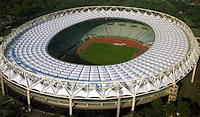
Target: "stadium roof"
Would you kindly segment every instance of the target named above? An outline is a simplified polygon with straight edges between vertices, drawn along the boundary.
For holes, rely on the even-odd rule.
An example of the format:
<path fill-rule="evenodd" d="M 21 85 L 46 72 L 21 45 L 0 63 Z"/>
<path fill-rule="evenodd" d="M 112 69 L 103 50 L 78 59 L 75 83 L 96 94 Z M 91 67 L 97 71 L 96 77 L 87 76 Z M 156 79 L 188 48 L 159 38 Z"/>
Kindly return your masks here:
<path fill-rule="evenodd" d="M 185 30 L 189 30 L 185 26 L 172 20 L 178 20 L 168 15 L 160 13 L 160 15 L 154 15 L 158 12 L 148 10 L 144 13 L 140 12 L 137 8 L 138 12 L 129 11 L 126 7 L 120 11 L 117 6 L 114 11 L 111 7 L 107 10 L 96 8 L 96 10 L 90 10 L 78 12 L 78 10 L 68 14 L 56 13 L 54 15 L 50 14 L 48 20 L 45 20 L 45 16 L 43 16 L 44 19 L 39 23 L 26 27 L 21 34 L 10 46 L 7 51 L 6 57 L 12 64 L 24 69 L 27 74 L 35 73 L 34 78 L 38 79 L 45 78 L 39 83 L 32 85 L 31 89 L 57 95 L 72 95 L 76 97 L 116 97 L 120 94 L 112 87 L 121 87 L 121 95 L 129 95 L 145 93 L 151 91 L 155 91 L 164 87 L 166 87 L 177 80 L 179 80 L 189 72 L 194 65 L 194 62 L 198 60 L 199 52 L 198 46 L 195 41 L 189 38 Z M 120 64 L 100 66 L 96 65 L 90 66 L 64 62 L 58 60 L 50 56 L 46 51 L 48 44 L 55 35 L 64 29 L 78 23 L 95 18 L 122 18 L 140 21 L 151 26 L 155 34 L 155 39 L 153 44 L 146 52 L 132 60 Z M 20 74 L 18 74 L 11 80 L 27 87 L 28 86 L 25 78 Z M 15 74 L 14 70 L 5 68 L 4 74 L 8 75 Z M 55 82 L 64 80 L 59 88 L 55 86 Z M 51 82 L 48 88 L 44 89 L 45 82 Z M 150 16 L 147 12 L 154 12 Z M 99 90 L 103 88 L 104 94 Z M 89 90 L 84 89 L 89 86 Z M 44 80 L 49 78 L 52 80 Z M 65 87 L 71 87 L 68 89 Z"/>

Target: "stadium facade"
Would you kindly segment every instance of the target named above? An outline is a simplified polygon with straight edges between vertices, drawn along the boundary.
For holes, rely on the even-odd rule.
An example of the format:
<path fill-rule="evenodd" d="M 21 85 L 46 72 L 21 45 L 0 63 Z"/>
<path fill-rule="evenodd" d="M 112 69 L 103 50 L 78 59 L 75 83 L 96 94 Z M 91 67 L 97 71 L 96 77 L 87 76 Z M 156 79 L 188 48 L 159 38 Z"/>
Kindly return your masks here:
<path fill-rule="evenodd" d="M 157 11 L 138 8 L 117 6 L 92 6 L 88 7 L 83 7 L 67 9 L 36 18 L 22 25 L 8 35 L 1 45 L 0 65 L 1 73 L 1 86 L 3 95 L 5 94 L 4 85 L 5 85 L 20 94 L 27 96 L 28 108 L 30 109 L 31 100 L 35 100 L 60 107 L 64 107 L 69 108 L 69 114 L 72 115 L 72 109 L 110 109 L 117 108 L 119 113 L 120 107 L 128 107 L 132 106 L 132 112 L 134 109 L 136 104 L 141 104 L 170 93 L 171 87 L 177 88 L 176 83 L 186 76 L 192 69 L 196 67 L 200 52 L 199 45 L 190 28 L 185 23 L 174 17 Z M 109 18 L 127 19 L 141 22 L 151 27 L 154 33 L 154 41 L 151 47 L 146 52 L 135 58 L 127 62 L 111 65 L 87 65 L 65 62 L 61 61 L 50 56 L 47 50 L 48 45 L 54 36 L 63 30 L 78 23 L 95 19 L 107 19 Z M 111 35 L 115 37 L 120 35 Z"/>

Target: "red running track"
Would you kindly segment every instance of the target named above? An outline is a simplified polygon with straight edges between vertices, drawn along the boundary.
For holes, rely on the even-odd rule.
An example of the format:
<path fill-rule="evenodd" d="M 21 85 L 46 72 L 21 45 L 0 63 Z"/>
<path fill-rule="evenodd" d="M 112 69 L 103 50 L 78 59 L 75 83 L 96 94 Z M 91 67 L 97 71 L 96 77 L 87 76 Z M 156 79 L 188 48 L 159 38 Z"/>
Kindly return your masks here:
<path fill-rule="evenodd" d="M 78 54 L 79 54 L 89 46 L 90 44 L 95 43 L 111 44 L 113 45 L 115 43 L 121 44 L 124 43 L 123 47 L 124 46 L 125 46 L 133 48 L 137 48 L 138 50 L 138 52 L 131 57 L 134 58 L 140 55 L 145 52 L 146 49 L 145 48 L 142 44 L 133 40 L 126 39 L 117 37 L 99 37 L 101 38 L 97 37 L 92 37 L 80 46 L 78 47 L 76 51 L 77 53 Z"/>

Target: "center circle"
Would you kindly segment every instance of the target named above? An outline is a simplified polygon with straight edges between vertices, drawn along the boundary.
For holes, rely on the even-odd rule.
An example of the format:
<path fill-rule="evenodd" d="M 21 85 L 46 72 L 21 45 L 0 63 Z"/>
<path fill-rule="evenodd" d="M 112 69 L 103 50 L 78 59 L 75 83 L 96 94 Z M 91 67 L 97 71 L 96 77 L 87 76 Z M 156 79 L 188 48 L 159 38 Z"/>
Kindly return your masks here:
<path fill-rule="evenodd" d="M 128 61 L 135 58 L 143 53 L 153 44 L 155 36 L 153 29 L 148 25 L 144 23 L 137 21 L 125 19 L 113 18 L 99 18 L 85 21 L 68 27 L 63 30 L 54 36 L 52 40 L 48 44 L 47 50 L 50 55 L 55 58 L 63 61 L 77 64 L 92 65 L 109 65 L 116 64 Z"/>

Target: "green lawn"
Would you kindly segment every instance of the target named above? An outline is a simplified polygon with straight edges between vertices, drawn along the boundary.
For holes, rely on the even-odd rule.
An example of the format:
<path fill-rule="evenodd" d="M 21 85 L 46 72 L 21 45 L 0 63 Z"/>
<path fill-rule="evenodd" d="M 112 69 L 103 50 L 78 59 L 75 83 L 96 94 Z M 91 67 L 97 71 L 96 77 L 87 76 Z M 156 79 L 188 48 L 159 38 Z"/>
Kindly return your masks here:
<path fill-rule="evenodd" d="M 137 48 L 133 48 L 122 46 L 112 45 L 108 44 L 96 43 L 92 43 L 94 44 L 90 44 L 84 51 L 79 54 L 80 58 L 84 60 L 93 64 L 102 65 L 116 64 L 119 63 L 127 61 L 131 59 L 134 54 L 138 52 L 138 50 Z"/>

